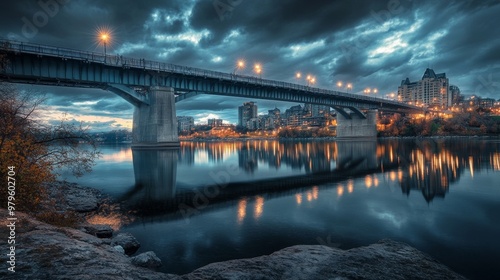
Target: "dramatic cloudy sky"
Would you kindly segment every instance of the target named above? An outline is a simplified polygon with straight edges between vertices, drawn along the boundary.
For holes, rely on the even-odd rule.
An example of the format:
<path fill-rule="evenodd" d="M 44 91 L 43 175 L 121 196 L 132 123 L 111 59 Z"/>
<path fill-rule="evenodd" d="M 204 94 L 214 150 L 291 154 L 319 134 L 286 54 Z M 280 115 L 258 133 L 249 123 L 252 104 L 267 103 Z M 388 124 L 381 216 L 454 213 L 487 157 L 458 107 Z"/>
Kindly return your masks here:
<path fill-rule="evenodd" d="M 435 1 L 389 0 L 353 0 L 349 1 L 317 0 L 199 0 L 147 0 L 141 1 L 57 0 L 61 5 L 54 6 L 55 0 L 3 1 L 0 13 L 0 37 L 90 51 L 103 52 L 102 47 L 96 43 L 96 29 L 107 27 L 113 31 L 113 42 L 108 48 L 108 52 L 132 57 L 149 59 L 226 72 L 232 72 L 238 59 L 244 59 L 248 67 L 241 73 L 252 74 L 252 65 L 257 62 L 263 65 L 263 78 L 303 83 L 294 79 L 295 72 L 309 73 L 316 76 L 318 87 L 335 88 L 337 81 L 350 82 L 354 85 L 353 93 L 362 94 L 365 87 L 378 88 L 380 98 L 396 90 L 402 79 L 408 77 L 413 81 L 420 78 L 428 66 L 438 73 L 445 72 L 453 84 L 459 86 L 464 94 L 473 94 L 500 99 L 500 19 L 500 0 Z M 133 107 L 126 102 L 106 91 L 66 88 L 36 87 L 49 95 L 44 116 L 55 119 L 63 117 L 85 121 L 96 130 L 125 127 L 130 129 Z M 199 123 L 210 117 L 219 117 L 232 123 L 236 122 L 238 105 L 249 100 L 203 95 L 177 104 L 178 115 L 191 115 Z M 273 106 L 283 109 L 293 104 L 271 101 L 256 100 L 261 114 Z M 40 3 L 52 3 L 46 12 Z"/>

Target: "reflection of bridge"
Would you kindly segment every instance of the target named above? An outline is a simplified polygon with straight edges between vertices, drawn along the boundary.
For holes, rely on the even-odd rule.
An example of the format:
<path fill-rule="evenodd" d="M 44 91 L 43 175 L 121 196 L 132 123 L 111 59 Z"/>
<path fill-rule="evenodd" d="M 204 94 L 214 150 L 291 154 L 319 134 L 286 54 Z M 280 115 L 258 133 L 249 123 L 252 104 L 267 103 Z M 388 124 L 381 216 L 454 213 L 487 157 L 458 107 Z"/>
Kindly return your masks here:
<path fill-rule="evenodd" d="M 134 105 L 133 140 L 135 144 L 156 145 L 178 145 L 175 112 L 175 102 L 201 93 L 208 94 L 317 104 L 330 106 L 338 111 L 338 137 L 375 136 L 375 116 L 372 112 L 366 115 L 360 109 L 405 112 L 421 111 L 420 108 L 398 102 L 366 96 L 357 95 L 247 76 L 230 74 L 140 59 L 126 58 L 115 55 L 106 55 L 53 47 L 7 41 L 0 41 L 0 50 L 6 54 L 9 64 L 0 74 L 0 79 L 8 82 L 62 86 L 101 88 L 115 93 Z"/>
<path fill-rule="evenodd" d="M 208 206 L 202 208 L 213 209 L 230 204 L 234 204 L 242 197 L 262 197 L 266 199 L 291 195 L 309 190 L 314 186 L 330 188 L 333 183 L 355 178 L 365 178 L 366 188 L 376 184 L 371 174 L 383 172 L 388 180 L 400 185 L 402 192 L 406 194 L 417 191 L 429 202 L 437 197 L 444 197 L 452 184 L 460 179 L 460 175 L 467 167 L 473 176 L 474 172 L 484 168 L 500 171 L 500 155 L 497 145 L 484 144 L 484 142 L 473 142 L 469 140 L 444 142 L 431 140 L 387 140 L 382 142 L 368 141 L 338 141 L 331 143 L 317 142 L 318 146 L 304 146 L 299 141 L 292 144 L 313 153 L 332 152 L 331 156 L 323 157 L 325 164 L 318 164 L 319 168 L 308 170 L 303 175 L 248 181 L 241 181 L 241 173 L 226 174 L 215 171 L 217 177 L 197 175 L 205 185 L 188 188 L 184 186 L 176 187 L 176 175 L 178 154 L 189 157 L 190 153 L 174 150 L 133 150 L 134 169 L 136 174 L 136 186 L 120 198 L 134 209 L 140 209 L 150 214 L 167 213 L 180 216 L 179 206 L 190 207 L 196 204 L 203 205 L 208 201 Z M 302 169 L 313 161 L 304 159 L 302 153 L 297 153 L 293 146 L 281 146 L 281 149 L 294 152 L 289 155 L 281 155 L 280 149 L 270 145 L 271 148 L 261 147 L 254 152 L 259 154 L 259 162 L 274 162 L 278 159 L 289 166 L 302 162 Z M 225 150 L 221 146 L 213 145 L 186 143 L 186 147 L 193 150 L 210 148 L 215 155 L 215 151 Z M 239 151 L 238 146 L 228 147 L 234 155 Z M 240 165 L 237 172 L 245 172 L 246 165 Z M 214 162 L 219 158 L 215 156 Z"/>
<path fill-rule="evenodd" d="M 243 196 L 263 195 L 274 197 L 288 195 L 292 192 L 312 186 L 337 182 L 356 177 L 361 177 L 386 170 L 397 168 L 398 162 L 386 162 L 382 167 L 376 157 L 376 141 L 362 141 L 350 142 L 338 141 L 337 146 L 336 166 L 332 171 L 328 165 L 324 170 L 317 170 L 311 173 L 275 178 L 246 181 L 234 181 L 229 178 L 238 178 L 233 174 L 217 172 L 206 185 L 187 189 L 176 189 L 177 151 L 168 149 L 154 150 L 133 150 L 134 170 L 136 177 L 136 186 L 119 200 L 126 201 L 129 207 L 137 208 L 149 214 L 169 212 L 174 212 L 180 209 L 194 209 L 198 205 L 206 203 L 211 207 L 219 204 L 234 201 Z"/>

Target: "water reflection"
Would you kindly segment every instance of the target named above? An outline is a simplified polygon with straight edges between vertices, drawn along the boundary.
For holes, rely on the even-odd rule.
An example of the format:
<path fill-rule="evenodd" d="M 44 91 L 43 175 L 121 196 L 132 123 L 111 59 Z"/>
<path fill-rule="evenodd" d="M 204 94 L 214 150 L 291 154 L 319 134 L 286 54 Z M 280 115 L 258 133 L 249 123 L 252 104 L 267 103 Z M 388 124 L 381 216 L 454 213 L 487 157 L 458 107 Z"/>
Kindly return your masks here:
<path fill-rule="evenodd" d="M 211 262 L 269 254 L 285 247 L 300 244 L 317 244 L 317 236 L 329 236 L 344 249 L 370 244 L 382 238 L 391 238 L 408 243 L 443 261 L 456 270 L 465 269 L 464 274 L 474 275 L 473 271 L 494 270 L 497 265 L 492 263 L 499 250 L 496 240 L 500 232 L 498 217 L 500 189 L 496 188 L 500 175 L 500 141 L 473 139 L 418 139 L 400 140 L 395 139 L 378 141 L 324 142 L 319 141 L 303 142 L 255 141 L 239 142 L 183 142 L 179 150 L 133 151 L 133 161 L 136 185 L 122 197 L 128 206 L 147 217 L 125 226 L 126 230 L 141 238 L 141 250 L 155 250 L 161 259 L 169 260 L 164 268 L 165 272 L 185 273 Z"/>
<path fill-rule="evenodd" d="M 130 206 L 137 208 L 148 209 L 148 211 L 155 209 L 162 209 L 166 202 L 175 196 L 178 153 L 178 149 L 148 149 L 144 150 L 136 149 L 132 151 L 135 186 L 121 197 L 120 200 L 125 201 Z"/>
<path fill-rule="evenodd" d="M 479 141 L 441 140 L 391 140 L 385 141 L 292 142 L 266 141 L 226 142 L 183 142 L 179 150 L 134 150 L 132 154 L 136 185 L 122 197 L 132 209 L 152 214 L 178 210 L 181 203 L 190 206 L 210 204 L 209 208 L 217 203 L 233 201 L 238 204 L 238 221 L 242 221 L 246 215 L 247 203 L 253 203 L 256 220 L 262 215 L 265 197 L 271 194 L 275 197 L 294 193 L 297 204 L 318 199 L 318 185 L 335 182 L 338 197 L 355 192 L 352 178 L 362 178 L 367 189 L 376 188 L 381 184 L 380 178 L 399 183 L 402 193 L 409 195 L 413 191 L 420 191 L 427 203 L 438 197 L 443 198 L 449 190 L 451 184 L 459 180 L 465 170 L 469 170 L 470 176 L 482 169 L 500 170 L 500 155 L 495 146 L 489 146 Z M 229 174 L 222 169 L 232 161 L 240 168 L 235 174 Z M 178 166 L 183 173 L 189 175 L 177 178 Z M 255 199 L 239 199 L 243 196 L 255 196 Z M 207 166 L 203 171 L 197 172 L 196 167 Z M 191 185 L 184 184 L 182 180 L 192 180 Z M 292 172 L 281 174 L 283 169 L 292 170 Z"/>

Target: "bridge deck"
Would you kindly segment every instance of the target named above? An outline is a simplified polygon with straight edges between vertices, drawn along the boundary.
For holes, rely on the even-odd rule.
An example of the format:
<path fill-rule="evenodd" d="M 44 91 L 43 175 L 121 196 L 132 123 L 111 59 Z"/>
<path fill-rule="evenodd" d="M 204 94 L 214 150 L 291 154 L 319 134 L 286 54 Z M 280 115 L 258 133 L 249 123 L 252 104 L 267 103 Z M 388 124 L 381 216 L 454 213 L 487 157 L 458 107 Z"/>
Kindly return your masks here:
<path fill-rule="evenodd" d="M 156 86 L 171 86 L 179 92 L 193 92 L 289 101 L 306 102 L 335 106 L 363 106 L 383 108 L 390 110 L 422 111 L 421 108 L 386 99 L 359 95 L 279 81 L 264 79 L 246 75 L 238 75 L 156 61 L 103 54 L 28 43 L 0 40 L 0 50 L 8 54 L 9 59 L 13 60 L 13 66 L 0 74 L 0 79 L 6 79 L 12 82 L 26 83 L 30 81 L 44 84 L 86 86 L 105 88 L 111 83 L 122 84 L 133 87 Z M 288 94 L 297 94 L 316 98 L 296 98 Z M 87 65 L 87 69 L 82 71 L 82 63 Z M 76 68 L 79 69 L 80 76 L 75 76 Z M 23 61 L 22 56 L 31 57 Z M 68 81 L 73 83 L 63 84 Z"/>

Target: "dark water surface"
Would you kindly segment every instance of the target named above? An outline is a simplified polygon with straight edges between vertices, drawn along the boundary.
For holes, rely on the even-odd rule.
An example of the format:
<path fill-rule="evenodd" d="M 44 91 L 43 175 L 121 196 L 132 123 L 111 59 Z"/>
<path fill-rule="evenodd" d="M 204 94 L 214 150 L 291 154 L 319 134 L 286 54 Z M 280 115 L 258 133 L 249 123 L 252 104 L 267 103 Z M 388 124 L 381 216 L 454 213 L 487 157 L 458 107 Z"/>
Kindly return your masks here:
<path fill-rule="evenodd" d="M 135 210 L 140 216 L 135 221 L 122 227 L 121 231 L 132 233 L 142 243 L 138 253 L 153 250 L 163 260 L 163 272 L 182 274 L 213 262 L 264 255 L 289 246 L 300 244 L 322 244 L 346 249 L 370 244 L 384 238 L 405 242 L 423 251 L 471 279 L 500 279 L 500 139 L 459 138 L 455 139 L 427 139 L 329 142 L 319 141 L 298 142 L 260 141 L 234 142 L 183 142 L 179 150 L 131 150 L 129 146 L 102 146 L 103 156 L 91 174 L 78 179 L 68 179 L 103 191 L 122 203 L 124 209 Z"/>

